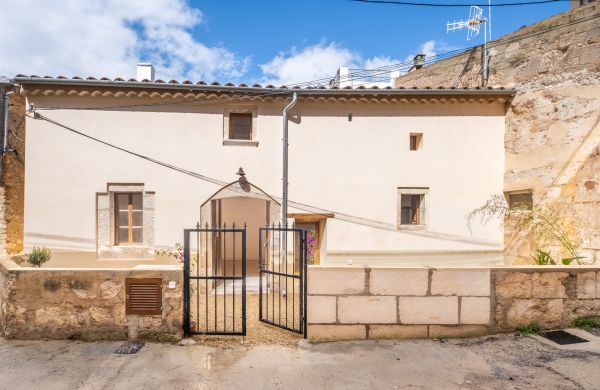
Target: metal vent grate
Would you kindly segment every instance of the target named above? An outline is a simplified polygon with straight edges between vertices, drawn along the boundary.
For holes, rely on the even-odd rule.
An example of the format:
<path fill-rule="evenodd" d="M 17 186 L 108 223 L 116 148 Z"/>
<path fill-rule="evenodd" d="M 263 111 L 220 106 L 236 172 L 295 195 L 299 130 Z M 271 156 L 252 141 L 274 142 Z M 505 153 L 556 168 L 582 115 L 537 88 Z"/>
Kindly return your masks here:
<path fill-rule="evenodd" d="M 158 315 L 162 314 L 162 278 L 126 278 L 126 314 L 149 315 Z"/>

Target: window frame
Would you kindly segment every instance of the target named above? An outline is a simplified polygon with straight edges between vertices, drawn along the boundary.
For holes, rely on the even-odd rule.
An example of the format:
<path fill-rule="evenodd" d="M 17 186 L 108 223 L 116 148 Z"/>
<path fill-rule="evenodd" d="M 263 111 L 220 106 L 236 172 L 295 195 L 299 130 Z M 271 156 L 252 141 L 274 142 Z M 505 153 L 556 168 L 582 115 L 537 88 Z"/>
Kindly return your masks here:
<path fill-rule="evenodd" d="M 258 108 L 254 105 L 233 105 L 224 107 L 223 116 L 223 146 L 250 146 L 257 147 L 259 143 L 258 140 L 257 122 L 258 114 Z M 250 140 L 240 139 L 232 139 L 230 134 L 231 122 L 230 114 L 250 114 L 252 117 Z"/>
<path fill-rule="evenodd" d="M 533 189 L 526 189 L 524 190 L 507 191 L 505 194 L 506 201 L 509 209 L 513 211 L 529 211 L 533 210 L 534 201 L 533 196 Z M 530 195 L 531 199 L 531 203 L 524 207 L 512 204 L 511 197 L 514 195 Z"/>
<path fill-rule="evenodd" d="M 253 141 L 252 134 L 253 136 L 253 120 L 252 113 L 230 112 L 229 115 L 229 124 L 228 139 L 234 141 Z M 232 117 L 243 118 L 249 118 L 250 124 L 249 132 L 247 134 L 249 138 L 233 138 L 233 128 L 234 124 L 232 118 Z"/>
<path fill-rule="evenodd" d="M 133 191 L 126 192 L 114 192 L 114 242 L 116 246 L 136 246 L 143 245 L 144 241 L 144 221 L 143 192 Z M 128 195 L 128 201 L 127 206 L 128 223 L 126 227 L 121 226 L 119 219 L 119 213 L 124 210 L 120 210 L 119 197 L 123 195 Z M 127 228 L 128 234 L 128 242 L 121 242 L 119 232 L 123 228 Z M 141 225 L 133 225 L 133 213 L 138 211 L 141 215 Z M 140 198 L 140 209 L 133 209 L 133 196 L 138 195 Z M 135 229 L 140 230 L 140 241 L 133 241 L 133 230 Z"/>
<path fill-rule="evenodd" d="M 423 133 L 410 132 L 409 137 L 409 150 L 412 151 L 418 151 L 422 149 L 423 141 Z M 413 149 L 413 147 L 413 136 L 415 140 L 415 144 Z"/>
<path fill-rule="evenodd" d="M 430 187 L 397 187 L 397 230 L 426 230 L 429 224 L 429 209 Z M 418 223 L 414 224 L 402 224 L 402 211 L 407 207 L 403 207 L 402 200 L 403 195 L 409 195 L 413 196 L 418 195 L 420 196 L 420 201 L 418 209 Z"/>

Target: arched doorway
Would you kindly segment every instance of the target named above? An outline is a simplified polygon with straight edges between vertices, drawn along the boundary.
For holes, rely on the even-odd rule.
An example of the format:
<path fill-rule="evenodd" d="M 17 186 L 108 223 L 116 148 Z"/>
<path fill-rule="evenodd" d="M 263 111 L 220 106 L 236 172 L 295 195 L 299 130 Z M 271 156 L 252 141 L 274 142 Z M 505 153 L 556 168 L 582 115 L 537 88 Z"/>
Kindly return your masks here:
<path fill-rule="evenodd" d="M 200 225 L 212 227 L 234 227 L 241 228 L 246 226 L 246 288 L 248 292 L 258 292 L 259 286 L 259 228 L 279 223 L 280 217 L 280 204 L 263 190 L 248 181 L 242 168 L 238 171 L 239 179 L 226 185 L 220 189 L 202 204 L 200 210 Z M 216 233 L 212 245 L 212 255 L 208 263 L 214 274 L 225 275 L 242 266 L 238 263 L 233 264 L 235 258 L 239 263 L 242 243 L 238 242 L 227 241 L 223 235 Z M 234 256 L 235 252 L 239 256 Z"/>

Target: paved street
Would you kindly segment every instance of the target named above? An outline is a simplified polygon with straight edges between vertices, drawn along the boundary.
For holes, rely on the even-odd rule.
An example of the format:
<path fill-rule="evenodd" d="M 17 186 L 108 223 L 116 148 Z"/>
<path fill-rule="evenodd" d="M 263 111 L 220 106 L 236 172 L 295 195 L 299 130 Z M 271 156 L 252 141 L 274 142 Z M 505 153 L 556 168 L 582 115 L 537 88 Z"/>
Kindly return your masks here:
<path fill-rule="evenodd" d="M 29 341 L 0 340 L 0 389 L 156 389 L 264 389 L 393 389 L 400 388 L 423 389 L 450 389 L 454 388 L 477 389 L 537 388 L 542 389 L 600 389 L 600 354 L 560 350 L 544 345 L 533 339 L 513 336 L 500 336 L 466 341 L 451 340 L 443 342 L 433 340 L 344 342 L 294 346 L 274 345 L 244 346 L 236 343 L 218 348 L 200 345 L 184 346 L 165 344 L 148 344 L 136 355 L 118 355 L 113 352 L 121 342 Z"/>

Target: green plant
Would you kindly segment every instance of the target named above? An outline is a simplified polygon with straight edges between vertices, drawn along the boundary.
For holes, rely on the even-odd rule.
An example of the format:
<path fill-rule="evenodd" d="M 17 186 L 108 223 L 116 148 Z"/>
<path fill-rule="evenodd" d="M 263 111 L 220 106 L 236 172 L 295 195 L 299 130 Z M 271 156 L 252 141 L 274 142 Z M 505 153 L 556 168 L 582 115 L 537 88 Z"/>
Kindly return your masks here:
<path fill-rule="evenodd" d="M 544 251 L 538 248 L 536 255 L 532 255 L 534 262 L 538 265 L 557 265 L 558 263 L 552 257 L 549 252 Z M 580 256 L 576 257 L 569 257 L 561 259 L 561 263 L 565 265 L 570 265 L 574 261 L 579 259 L 583 259 L 585 257 Z"/>
<path fill-rule="evenodd" d="M 51 251 L 45 247 L 40 247 L 34 246 L 31 251 L 31 252 L 25 255 L 26 259 L 29 264 L 36 267 L 41 267 L 45 263 L 49 261 L 52 257 Z"/>
<path fill-rule="evenodd" d="M 593 328 L 600 326 L 600 324 L 596 319 L 589 317 L 576 317 L 571 323 L 572 326 L 588 331 L 592 329 Z"/>
<path fill-rule="evenodd" d="M 522 336 L 527 336 L 533 334 L 538 334 L 541 332 L 541 328 L 537 322 L 529 322 L 531 323 L 517 326 L 517 332 Z"/>
<path fill-rule="evenodd" d="M 563 215 L 547 206 L 539 205 L 534 205 L 530 207 L 508 207 L 505 198 L 500 195 L 494 195 L 482 206 L 472 211 L 467 217 L 467 225 L 470 230 L 473 221 L 477 220 L 484 224 L 495 218 L 506 223 L 510 223 L 515 230 L 520 233 L 533 233 L 539 247 L 561 247 L 561 260 L 562 264 L 568 265 L 575 261 L 579 264 L 586 264 L 585 257 L 580 255 L 577 249 L 581 242 L 568 215 Z M 557 263 L 549 252 L 538 249 L 536 254 L 531 256 L 537 265 L 552 265 Z"/>

